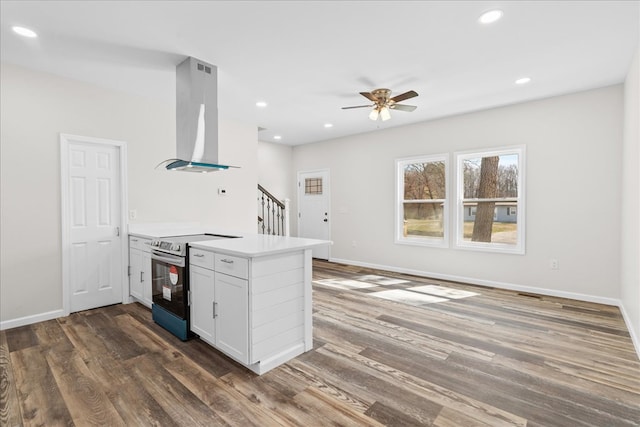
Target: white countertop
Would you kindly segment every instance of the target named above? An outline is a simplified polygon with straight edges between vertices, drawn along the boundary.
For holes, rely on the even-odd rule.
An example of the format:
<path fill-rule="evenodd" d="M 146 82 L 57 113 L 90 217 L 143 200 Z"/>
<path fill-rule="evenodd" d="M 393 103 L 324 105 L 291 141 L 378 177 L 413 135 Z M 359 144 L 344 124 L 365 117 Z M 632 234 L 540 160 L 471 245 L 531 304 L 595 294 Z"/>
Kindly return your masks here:
<path fill-rule="evenodd" d="M 256 257 L 288 252 L 332 244 L 332 241 L 312 239 L 236 232 L 197 224 L 182 224 L 157 223 L 153 224 L 129 224 L 129 234 L 145 238 L 155 239 L 165 237 L 207 233 L 234 236 L 239 236 L 239 238 L 222 239 L 207 241 L 201 241 L 190 244 L 191 247 L 245 257 Z"/>
<path fill-rule="evenodd" d="M 288 252 L 316 247 L 331 244 L 331 241 L 302 238 L 256 234 L 254 235 L 245 235 L 240 238 L 214 240 L 210 241 L 201 241 L 190 244 L 191 247 L 245 257 L 256 257 Z"/>

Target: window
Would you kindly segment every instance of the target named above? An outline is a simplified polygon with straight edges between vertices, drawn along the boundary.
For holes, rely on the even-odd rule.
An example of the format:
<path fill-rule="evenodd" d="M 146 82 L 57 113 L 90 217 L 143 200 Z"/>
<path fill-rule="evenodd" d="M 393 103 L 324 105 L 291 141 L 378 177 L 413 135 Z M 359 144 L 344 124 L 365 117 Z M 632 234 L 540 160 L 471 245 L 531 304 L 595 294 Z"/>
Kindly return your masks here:
<path fill-rule="evenodd" d="M 457 176 L 456 245 L 461 248 L 511 253 L 524 254 L 525 249 L 524 234 L 524 180 L 525 150 L 523 146 L 471 153 L 456 153 Z"/>
<path fill-rule="evenodd" d="M 397 182 L 396 239 L 396 243 L 404 243 L 445 247 L 448 245 L 448 209 L 447 196 L 448 186 L 447 182 L 448 162 L 446 155 L 419 157 L 396 160 Z"/>
<path fill-rule="evenodd" d="M 322 187 L 322 178 L 305 178 L 305 195 L 322 195 L 323 190 Z"/>

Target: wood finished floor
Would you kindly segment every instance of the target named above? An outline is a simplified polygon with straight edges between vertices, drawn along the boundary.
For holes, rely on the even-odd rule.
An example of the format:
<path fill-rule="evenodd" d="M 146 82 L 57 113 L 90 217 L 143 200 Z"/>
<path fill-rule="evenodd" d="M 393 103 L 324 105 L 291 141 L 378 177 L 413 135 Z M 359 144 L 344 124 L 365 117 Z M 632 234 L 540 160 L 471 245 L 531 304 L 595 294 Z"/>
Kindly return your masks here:
<path fill-rule="evenodd" d="M 360 282 L 383 283 L 379 277 L 402 279 L 356 291 L 314 284 L 314 349 L 262 376 L 256 376 L 197 339 L 183 343 L 152 322 L 150 311 L 139 304 L 118 305 L 74 314 L 68 317 L 0 332 L 0 426 L 64 425 L 189 426 L 193 425 L 270 426 L 374 425 L 493 426 L 640 426 L 640 365 L 618 308 L 595 304 L 464 285 L 315 261 L 314 281 L 330 280 L 333 284 Z M 389 288 L 400 289 L 435 284 L 451 289 L 475 292 L 479 295 L 416 306 L 380 299 L 368 294 Z"/>

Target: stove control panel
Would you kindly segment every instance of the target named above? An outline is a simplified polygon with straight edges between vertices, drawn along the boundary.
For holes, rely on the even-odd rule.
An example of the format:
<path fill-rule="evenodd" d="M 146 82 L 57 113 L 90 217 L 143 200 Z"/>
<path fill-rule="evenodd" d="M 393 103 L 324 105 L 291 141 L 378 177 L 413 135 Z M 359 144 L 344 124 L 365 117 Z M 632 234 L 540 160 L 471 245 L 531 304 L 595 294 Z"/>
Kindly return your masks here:
<path fill-rule="evenodd" d="M 180 251 L 181 247 L 180 243 L 175 243 L 168 241 L 155 240 L 151 242 L 151 246 L 155 248 L 166 250 L 175 251 Z"/>

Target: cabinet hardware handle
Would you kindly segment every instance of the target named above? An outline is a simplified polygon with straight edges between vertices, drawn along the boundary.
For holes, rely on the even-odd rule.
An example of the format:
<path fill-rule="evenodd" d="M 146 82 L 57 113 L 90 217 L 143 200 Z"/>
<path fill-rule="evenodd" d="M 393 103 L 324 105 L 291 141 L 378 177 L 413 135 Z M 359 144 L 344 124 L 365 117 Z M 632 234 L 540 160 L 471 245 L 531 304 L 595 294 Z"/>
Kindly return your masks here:
<path fill-rule="evenodd" d="M 229 264 L 233 264 L 234 262 L 233 260 L 223 259 L 221 259 L 221 263 L 222 262 Z"/>
<path fill-rule="evenodd" d="M 215 319 L 217 316 L 216 308 L 217 306 L 217 302 L 213 301 L 213 318 Z"/>
<path fill-rule="evenodd" d="M 140 281 L 143 282 L 144 280 L 143 276 L 144 272 L 142 270 L 140 273 Z"/>
<path fill-rule="evenodd" d="M 138 242 L 138 239 L 131 239 L 132 242 Z"/>
<path fill-rule="evenodd" d="M 204 257 L 204 254 L 192 254 L 196 257 Z"/>

